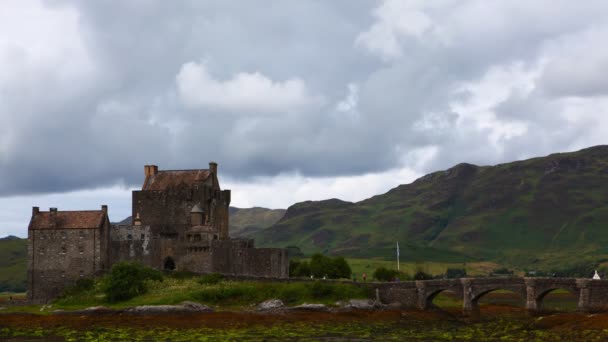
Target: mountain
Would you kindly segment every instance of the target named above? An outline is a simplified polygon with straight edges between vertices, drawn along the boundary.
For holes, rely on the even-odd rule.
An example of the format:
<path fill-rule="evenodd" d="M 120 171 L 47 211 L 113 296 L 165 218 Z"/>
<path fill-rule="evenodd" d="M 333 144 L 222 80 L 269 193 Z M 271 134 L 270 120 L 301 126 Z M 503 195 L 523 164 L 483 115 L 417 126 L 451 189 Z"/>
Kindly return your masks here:
<path fill-rule="evenodd" d="M 23 292 L 26 288 L 27 251 L 27 239 L 23 239 L 13 236 L 9 236 L 4 238 L 0 238 L 0 292 L 8 291 L 15 292 Z"/>
<path fill-rule="evenodd" d="M 427 260 L 448 261 L 491 260 L 519 266 L 551 265 L 571 263 L 583 259 L 608 261 L 608 146 L 597 146 L 576 152 L 554 154 L 544 157 L 491 166 L 460 164 L 447 170 L 431 173 L 409 184 L 399 186 L 383 194 L 355 203 L 347 202 L 336 199 L 298 203 L 290 207 L 278 223 L 255 234 L 256 244 L 263 246 L 298 246 L 306 253 L 321 252 L 351 256 L 394 258 L 396 241 L 400 242 L 402 260 Z"/>
<path fill-rule="evenodd" d="M 285 209 L 269 209 L 260 207 L 246 208 L 229 207 L 229 215 L 230 235 L 233 237 L 247 237 L 260 230 L 271 226 L 277 222 L 282 218 L 286 211 Z M 114 222 L 111 224 L 131 224 L 131 216 L 130 216 L 119 222 Z"/>
<path fill-rule="evenodd" d="M 248 208 L 240 208 L 230 207 L 229 212 L 230 235 L 233 237 L 248 237 L 260 230 L 271 226 L 276 223 L 282 218 L 286 211 L 285 209 L 270 209 L 258 207 Z"/>

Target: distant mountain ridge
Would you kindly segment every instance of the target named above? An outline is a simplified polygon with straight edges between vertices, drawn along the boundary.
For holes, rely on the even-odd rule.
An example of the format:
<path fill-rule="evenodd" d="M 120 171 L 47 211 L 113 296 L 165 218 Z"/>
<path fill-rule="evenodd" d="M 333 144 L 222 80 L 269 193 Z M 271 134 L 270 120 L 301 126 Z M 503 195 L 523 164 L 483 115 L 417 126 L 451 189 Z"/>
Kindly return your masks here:
<path fill-rule="evenodd" d="M 271 226 L 277 222 L 282 218 L 286 211 L 285 209 L 271 209 L 260 207 L 245 208 L 229 207 L 229 215 L 230 235 L 233 237 L 248 237 L 260 230 Z M 131 224 L 132 219 L 131 215 L 121 221 L 112 223 L 115 224 Z"/>
<path fill-rule="evenodd" d="M 463 163 L 444 171 L 433 172 L 409 184 L 397 186 L 386 193 L 355 203 L 336 200 L 299 202 L 288 208 L 282 219 L 271 227 L 254 234 L 258 245 L 275 246 L 297 245 L 306 253 L 321 252 L 351 256 L 394 258 L 396 241 L 400 241 L 403 259 L 450 261 L 489 260 L 509 263 L 513 265 L 536 267 L 550 263 L 570 263 L 579 259 L 608 260 L 608 146 L 597 146 L 575 152 L 553 154 L 549 156 L 491 166 L 479 166 Z"/>

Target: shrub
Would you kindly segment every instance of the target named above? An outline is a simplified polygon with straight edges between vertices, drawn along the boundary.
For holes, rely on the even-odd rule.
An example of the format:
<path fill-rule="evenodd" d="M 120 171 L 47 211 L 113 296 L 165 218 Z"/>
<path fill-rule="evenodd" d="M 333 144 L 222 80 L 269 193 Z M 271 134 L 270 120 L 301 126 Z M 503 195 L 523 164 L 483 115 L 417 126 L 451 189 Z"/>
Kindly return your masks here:
<path fill-rule="evenodd" d="M 317 299 L 321 299 L 329 297 L 333 294 L 333 287 L 331 284 L 327 284 L 319 281 L 315 281 L 311 288 L 311 294 L 313 298 Z"/>
<path fill-rule="evenodd" d="M 388 269 L 384 267 L 379 267 L 374 271 L 373 276 L 376 280 L 381 281 L 391 281 L 399 275 L 399 272 L 395 270 Z"/>
<path fill-rule="evenodd" d="M 309 265 L 310 274 L 317 278 L 326 277 L 330 279 L 346 278 L 350 278 L 352 272 L 350 267 L 347 262 L 343 257 L 337 257 L 333 258 L 325 256 L 321 254 L 317 253 L 311 257 Z M 303 263 L 299 265 L 303 267 Z"/>
<path fill-rule="evenodd" d="M 198 283 L 203 285 L 216 284 L 223 280 L 224 278 L 223 274 L 217 273 L 211 273 L 202 276 L 198 279 Z"/>
<path fill-rule="evenodd" d="M 505 267 L 501 267 L 501 268 L 496 269 L 492 271 L 492 274 L 499 275 L 513 275 L 514 272 Z"/>
<path fill-rule="evenodd" d="M 429 280 L 433 278 L 432 275 L 429 274 L 423 271 L 417 271 L 414 276 L 414 280 Z"/>
<path fill-rule="evenodd" d="M 309 263 L 305 261 L 290 260 L 289 271 L 290 278 L 291 277 L 309 277 L 311 273 Z"/>
<path fill-rule="evenodd" d="M 446 277 L 450 279 L 457 278 L 462 278 L 467 276 L 466 270 L 463 268 L 448 268 L 446 271 Z"/>
<path fill-rule="evenodd" d="M 109 273 L 104 280 L 103 289 L 107 301 L 112 302 L 127 300 L 147 292 L 146 280 L 162 281 L 162 273 L 139 263 L 129 262 L 121 262 L 114 265 Z"/>
<path fill-rule="evenodd" d="M 93 279 L 87 278 L 81 278 L 73 285 L 66 288 L 63 292 L 62 297 L 73 296 L 78 295 L 83 293 L 94 289 L 94 287 L 95 283 Z"/>

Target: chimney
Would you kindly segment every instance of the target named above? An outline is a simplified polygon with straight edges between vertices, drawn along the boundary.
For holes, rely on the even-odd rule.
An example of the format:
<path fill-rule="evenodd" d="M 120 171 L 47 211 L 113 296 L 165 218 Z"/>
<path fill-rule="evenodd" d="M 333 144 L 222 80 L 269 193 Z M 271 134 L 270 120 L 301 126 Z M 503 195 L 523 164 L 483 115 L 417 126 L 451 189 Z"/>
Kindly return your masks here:
<path fill-rule="evenodd" d="M 101 209 L 107 216 L 108 210 L 108 206 L 106 205 L 101 205 Z"/>
<path fill-rule="evenodd" d="M 145 165 L 144 168 L 144 173 L 146 177 L 156 175 L 158 171 L 158 166 L 154 165 Z"/>
<path fill-rule="evenodd" d="M 218 164 L 215 162 L 210 162 L 209 164 L 209 168 L 210 172 L 217 176 L 217 172 Z"/>
<path fill-rule="evenodd" d="M 36 216 L 39 212 L 39 207 L 34 206 L 32 209 L 32 216 Z"/>
<path fill-rule="evenodd" d="M 57 214 L 57 208 L 53 207 L 52 206 L 49 210 L 49 211 L 52 216 Z"/>

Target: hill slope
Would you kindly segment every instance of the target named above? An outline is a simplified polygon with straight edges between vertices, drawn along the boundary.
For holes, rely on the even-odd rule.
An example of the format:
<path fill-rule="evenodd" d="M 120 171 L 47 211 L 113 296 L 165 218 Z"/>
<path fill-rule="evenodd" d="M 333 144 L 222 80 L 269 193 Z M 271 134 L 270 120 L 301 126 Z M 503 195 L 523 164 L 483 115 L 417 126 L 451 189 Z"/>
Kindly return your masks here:
<path fill-rule="evenodd" d="M 285 209 L 270 209 L 258 207 L 248 208 L 243 208 L 229 207 L 229 215 L 230 235 L 233 237 L 247 237 L 260 230 L 271 226 L 276 223 L 282 218 L 286 211 Z"/>
<path fill-rule="evenodd" d="M 275 225 L 254 235 L 259 245 L 279 246 L 296 245 L 308 253 L 318 251 L 351 256 L 393 256 L 395 242 L 400 241 L 403 258 L 447 261 L 479 259 L 505 262 L 518 266 L 553 263 L 569 263 L 585 257 L 597 260 L 608 257 L 608 146 L 598 146 L 576 152 L 555 154 L 545 157 L 491 166 L 481 167 L 469 164 L 459 164 L 445 171 L 434 172 L 406 185 L 401 185 L 385 193 L 357 203 L 334 200 L 298 203 L 290 207 L 283 218 Z"/>
<path fill-rule="evenodd" d="M 27 252 L 27 239 L 22 239 L 13 236 L 9 236 L 4 238 L 0 238 L 0 292 L 7 291 L 20 292 L 25 291 L 26 287 Z"/>

